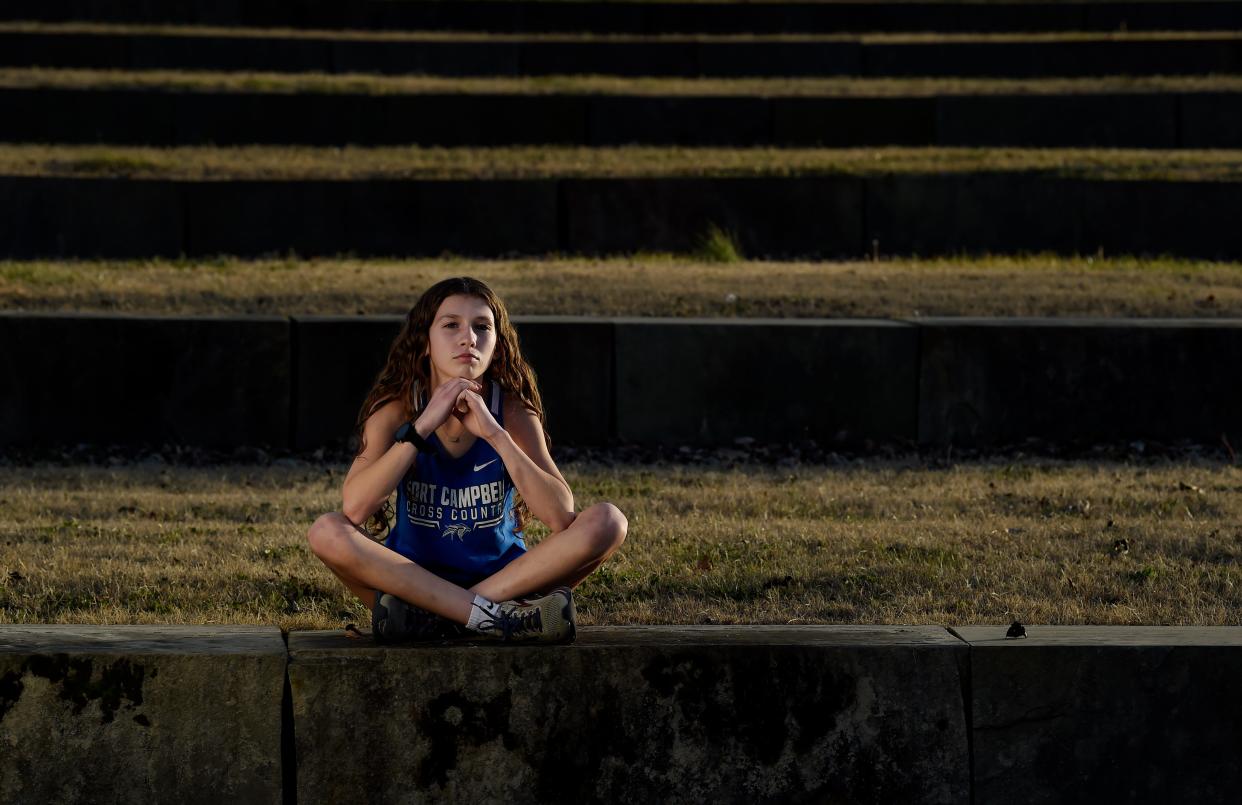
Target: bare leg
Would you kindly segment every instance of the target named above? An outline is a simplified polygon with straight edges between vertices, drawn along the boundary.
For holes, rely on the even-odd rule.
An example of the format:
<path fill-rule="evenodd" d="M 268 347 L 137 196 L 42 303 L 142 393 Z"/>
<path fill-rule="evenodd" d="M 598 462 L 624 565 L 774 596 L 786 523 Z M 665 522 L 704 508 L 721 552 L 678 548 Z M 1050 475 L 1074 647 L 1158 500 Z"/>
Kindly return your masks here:
<path fill-rule="evenodd" d="M 609 557 L 624 541 L 628 527 L 627 520 L 617 507 L 610 503 L 601 503 L 588 508 L 579 514 L 567 529 L 551 535 L 496 573 L 472 587 L 471 591 L 491 601 L 502 601 L 559 586 L 576 586 Z"/>
<path fill-rule="evenodd" d="M 463 625 L 468 621 L 475 593 L 491 601 L 503 601 L 558 586 L 576 586 L 623 544 L 628 526 L 625 516 L 611 503 L 601 503 L 582 511 L 568 528 L 549 537 L 490 577 L 475 585 L 468 591 L 436 575 L 364 535 L 343 515 L 335 512 L 323 515 L 312 525 L 307 537 L 313 551 L 346 586 L 370 608 L 377 588 Z"/>
<path fill-rule="evenodd" d="M 430 572 L 401 555 L 366 537 L 342 514 L 335 512 L 320 516 L 308 531 L 308 540 L 314 553 L 370 608 L 374 602 L 375 589 L 383 590 L 409 603 L 435 613 L 460 624 L 466 624 L 470 615 L 474 594 Z"/>

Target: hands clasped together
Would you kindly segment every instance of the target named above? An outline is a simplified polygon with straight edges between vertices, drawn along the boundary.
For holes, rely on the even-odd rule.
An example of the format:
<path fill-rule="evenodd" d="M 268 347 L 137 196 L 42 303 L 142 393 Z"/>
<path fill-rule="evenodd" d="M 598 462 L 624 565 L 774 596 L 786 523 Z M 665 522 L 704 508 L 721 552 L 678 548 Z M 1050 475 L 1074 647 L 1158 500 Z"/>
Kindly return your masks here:
<path fill-rule="evenodd" d="M 435 390 L 422 413 L 415 422 L 415 429 L 425 438 L 440 427 L 451 416 L 457 418 L 471 434 L 488 441 L 502 430 L 479 393 L 484 389 L 481 383 L 467 378 L 453 378 L 443 383 Z"/>

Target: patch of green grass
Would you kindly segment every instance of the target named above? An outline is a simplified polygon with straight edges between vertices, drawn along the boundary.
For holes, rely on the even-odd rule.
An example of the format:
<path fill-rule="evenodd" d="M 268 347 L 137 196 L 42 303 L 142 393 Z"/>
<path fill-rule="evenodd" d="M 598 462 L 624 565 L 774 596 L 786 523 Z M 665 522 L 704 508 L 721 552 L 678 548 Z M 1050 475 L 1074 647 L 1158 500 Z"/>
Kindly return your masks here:
<path fill-rule="evenodd" d="M 869 77 L 775 77 L 771 78 L 655 77 L 631 77 L 600 75 L 562 75 L 519 77 L 384 76 L 369 74 L 229 72 L 162 70 L 103 70 L 0 67 L 0 87 L 82 89 L 144 89 L 169 92 L 391 95 L 395 94 L 520 95 L 572 94 L 581 95 L 760 97 L 932 97 L 944 95 L 1046 95 L 1050 94 L 1242 92 L 1242 75 L 1180 76 L 1115 76 L 1025 79 L 1013 78 L 920 77 L 873 78 Z"/>
<path fill-rule="evenodd" d="M 58 286 L 69 286 L 81 281 L 81 272 L 69 266 L 39 262 L 26 262 L 4 261 L 0 263 L 0 285 L 20 286 L 28 289 L 43 288 L 50 288 Z"/>
<path fill-rule="evenodd" d="M 965 564 L 963 557 L 956 552 L 942 547 L 898 542 L 884 546 L 884 551 L 888 556 L 897 561 L 917 565 L 933 566 L 939 568 L 958 568 Z"/>
<path fill-rule="evenodd" d="M 97 175 L 120 176 L 127 176 L 158 171 L 164 166 L 157 160 L 126 154 L 95 153 L 84 157 L 67 159 L 62 162 L 55 162 L 48 164 L 51 170 L 67 174 L 91 176 Z"/>
<path fill-rule="evenodd" d="M 1242 614 L 1241 468 L 1206 460 L 1154 460 L 1145 464 L 1020 459 L 980 460 L 949 467 L 927 466 L 910 457 L 859 462 L 843 467 L 610 466 L 567 463 L 562 468 L 583 507 L 604 498 L 618 504 L 630 520 L 630 536 L 620 551 L 577 590 L 584 623 L 1005 623 L 1016 617 L 1028 623 L 1115 623 L 1230 624 Z M 281 466 L 163 467 L 0 467 L 0 622 L 276 623 L 287 628 L 328 628 L 366 621 L 366 611 L 309 552 L 304 532 L 318 513 L 339 507 L 343 467 L 295 463 Z M 1194 511 L 1161 510 L 1164 501 L 1184 483 L 1210 505 Z M 547 537 L 547 529 L 535 526 L 527 536 L 532 545 Z"/>
<path fill-rule="evenodd" d="M 300 259 L 288 257 L 251 260 L 228 258 L 161 260 L 0 261 L 0 309 L 18 311 L 209 315 L 404 314 L 422 290 L 442 278 L 466 274 L 487 280 L 517 315 L 896 318 L 928 316 L 1057 316 L 1211 318 L 1242 316 L 1242 264 L 1170 258 L 1084 257 L 1044 255 L 808 262 L 748 261 L 724 262 L 672 255 L 645 255 L 632 257 L 499 260 Z M 999 481 L 1032 469 L 1019 465 L 995 469 Z"/>
<path fill-rule="evenodd" d="M 719 227 L 714 223 L 709 223 L 704 232 L 698 239 L 696 247 L 691 256 L 706 263 L 719 263 L 726 264 L 739 263 L 744 259 L 736 235 L 733 231 Z"/>
<path fill-rule="evenodd" d="M 1242 181 L 1242 151 L 1209 150 L 974 148 L 699 148 L 664 146 L 587 147 L 583 146 L 513 146 L 496 148 L 248 146 L 228 147 L 190 146 L 168 147 L 73 145 L 1 144 L 0 175 L 41 176 L 91 176 L 112 173 L 133 178 L 202 181 L 242 180 L 493 179 L 629 178 L 690 177 L 735 178 L 1017 172 L 1095 180 Z"/>
<path fill-rule="evenodd" d="M 767 34 L 738 33 L 712 34 L 657 33 L 651 34 L 614 33 L 489 33 L 442 31 L 406 31 L 236 27 L 198 25 L 7 21 L 0 23 L 0 33 L 57 32 L 105 36 L 128 35 L 146 35 L 188 37 L 239 37 L 261 39 L 330 39 L 354 41 L 457 42 L 465 41 L 492 43 L 527 41 L 598 42 L 639 42 L 652 41 L 675 42 L 858 42 L 883 44 L 980 42 L 1183 41 L 1205 38 L 1232 39 L 1241 36 L 1233 31 L 1073 31 L 982 33 L 978 32 L 874 33 L 789 33 Z"/>

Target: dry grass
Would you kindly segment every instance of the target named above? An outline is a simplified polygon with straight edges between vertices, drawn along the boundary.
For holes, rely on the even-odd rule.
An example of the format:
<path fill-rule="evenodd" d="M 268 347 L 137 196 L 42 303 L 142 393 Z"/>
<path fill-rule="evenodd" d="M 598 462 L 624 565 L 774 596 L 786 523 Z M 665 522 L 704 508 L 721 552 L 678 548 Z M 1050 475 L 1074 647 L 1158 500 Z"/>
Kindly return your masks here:
<path fill-rule="evenodd" d="M 490 148 L 249 146 L 228 148 L 18 144 L 0 144 L 0 176 L 103 177 L 205 181 L 241 180 L 494 179 L 688 177 L 786 177 L 824 175 L 874 176 L 896 174 L 1027 172 L 1099 180 L 1242 181 L 1242 150 L 1215 150 L 960 148 L 708 148 L 633 146 L 607 148 L 547 146 L 522 146 Z"/>
<path fill-rule="evenodd" d="M 1117 76 L 1082 78 L 1008 79 L 942 78 L 672 78 L 589 75 L 472 78 L 354 74 L 242 72 L 236 73 L 157 70 L 147 71 L 33 68 L 0 68 L 0 88 L 129 89 L 207 93 L 253 92 L 291 94 L 340 94 L 389 95 L 399 94 L 612 95 L 749 97 L 927 97 L 950 95 L 1052 95 L 1104 93 L 1242 92 L 1242 76 L 1224 75 L 1192 76 Z"/>
<path fill-rule="evenodd" d="M 425 260 L 291 259 L 237 260 L 28 262 L 0 261 L 0 309 L 51 312 L 105 312 L 135 314 L 403 314 L 421 291 L 441 278 L 466 274 L 488 280 L 516 314 L 620 316 L 741 316 L 804 317 L 1013 316 L 1242 317 L 1242 265 L 1178 259 L 1019 257 L 885 259 L 878 262 L 766 262 L 712 263 L 667 256 L 651 255 L 608 259 L 484 260 L 443 259 Z"/>
<path fill-rule="evenodd" d="M 615 501 L 630 517 L 630 538 L 616 557 L 579 589 L 583 623 L 807 623 L 912 624 L 1027 623 L 1237 625 L 1242 606 L 1242 469 L 1200 459 L 1122 463 L 987 460 L 935 469 L 913 460 L 862 461 L 835 468 L 704 468 L 570 464 L 564 467 L 582 506 L 603 499 Z M 338 507 L 343 465 L 326 467 L 287 461 L 282 465 L 173 468 L 149 465 L 0 468 L 0 622 L 274 623 L 291 629 L 340 627 L 345 621 L 366 622 L 364 611 L 307 550 L 303 534 L 318 513 Z"/>
<path fill-rule="evenodd" d="M 19 21 L 0 23 L 0 33 L 53 33 L 110 36 L 229 37 L 271 39 L 325 39 L 349 41 L 424 42 L 473 42 L 495 44 L 530 42 L 644 42 L 697 43 L 732 42 L 860 42 L 866 44 L 941 43 L 1104 42 L 1224 40 L 1242 38 L 1242 33 L 1231 31 L 1149 31 L 994 33 L 902 33 L 760 34 L 739 33 L 727 34 L 510 33 L 490 33 L 435 31 L 393 31 L 162 25 L 79 22 L 55 23 Z"/>

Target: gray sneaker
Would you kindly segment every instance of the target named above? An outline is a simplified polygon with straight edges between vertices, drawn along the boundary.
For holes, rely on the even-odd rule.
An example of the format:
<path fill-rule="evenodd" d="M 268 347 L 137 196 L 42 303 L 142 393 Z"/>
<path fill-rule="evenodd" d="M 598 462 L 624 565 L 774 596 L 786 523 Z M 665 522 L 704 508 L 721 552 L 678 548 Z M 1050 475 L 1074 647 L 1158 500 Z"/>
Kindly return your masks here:
<path fill-rule="evenodd" d="M 468 634 L 464 628 L 434 613 L 412 605 L 392 595 L 377 591 L 375 604 L 372 609 L 372 635 L 375 642 L 382 644 L 409 642 L 424 642 L 451 639 Z"/>
<path fill-rule="evenodd" d="M 479 632 L 482 636 L 501 640 L 505 642 L 532 642 L 565 643 L 572 642 L 576 635 L 576 614 L 571 590 L 566 587 L 559 587 L 539 597 L 517 599 L 498 603 L 499 611 L 495 617 L 482 621 L 479 626 Z"/>

